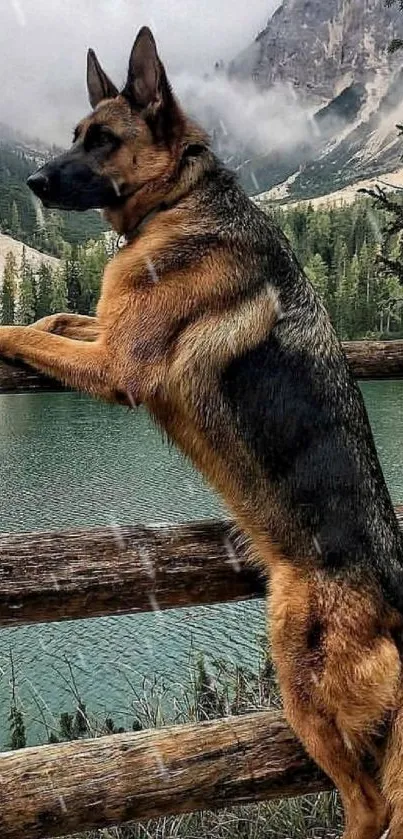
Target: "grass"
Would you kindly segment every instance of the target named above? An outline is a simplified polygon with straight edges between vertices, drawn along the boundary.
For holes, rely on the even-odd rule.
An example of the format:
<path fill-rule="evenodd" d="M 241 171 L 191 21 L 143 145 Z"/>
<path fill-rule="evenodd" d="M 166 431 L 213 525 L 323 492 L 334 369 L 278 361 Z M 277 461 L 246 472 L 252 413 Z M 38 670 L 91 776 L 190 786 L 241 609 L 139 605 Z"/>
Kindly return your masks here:
<path fill-rule="evenodd" d="M 341 817 L 334 794 L 323 794 L 316 796 L 309 796 L 288 800 L 236 808 L 217 812 L 206 812 L 175 817 L 168 817 L 142 824 L 130 825 L 120 828 L 109 828 L 72 837 L 68 839 L 338 839 L 341 832 Z"/>
<path fill-rule="evenodd" d="M 335 792 L 232 808 L 216 812 L 205 812 L 171 817 L 115 828 L 109 828 L 76 835 L 68 839 L 337 839 L 341 833 L 341 813 Z M 181 698 L 170 702 L 173 709 L 169 722 L 177 723 L 213 719 L 232 714 L 238 715 L 261 709 L 280 709 L 281 703 L 272 664 L 263 646 L 257 673 L 217 659 L 208 669 L 202 656 L 193 657 L 190 687 L 183 689 Z M 48 740 L 55 742 L 98 736 L 119 731 L 110 717 L 103 721 L 90 716 L 74 684 L 75 708 L 60 715 L 57 729 L 49 732 Z M 133 692 L 133 730 L 161 727 L 166 721 L 164 710 L 167 704 L 168 692 L 163 682 L 156 679 L 151 683 L 145 681 L 142 690 Z M 13 701 L 10 722 L 15 742 L 24 745 L 23 739 L 15 738 L 15 726 L 20 735 L 24 728 L 13 690 Z"/>

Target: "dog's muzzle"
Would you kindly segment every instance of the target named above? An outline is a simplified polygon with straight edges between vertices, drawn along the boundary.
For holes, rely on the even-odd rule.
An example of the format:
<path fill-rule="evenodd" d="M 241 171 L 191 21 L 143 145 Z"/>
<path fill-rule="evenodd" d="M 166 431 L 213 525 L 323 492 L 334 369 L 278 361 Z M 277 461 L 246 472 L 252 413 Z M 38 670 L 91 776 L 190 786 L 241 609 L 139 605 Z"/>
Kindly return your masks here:
<path fill-rule="evenodd" d="M 90 209 L 102 209 L 116 206 L 122 199 L 116 188 L 116 184 L 110 178 L 98 173 L 74 150 L 61 155 L 45 165 L 27 179 L 27 185 L 42 202 L 47 207 L 68 210 L 84 211 Z"/>

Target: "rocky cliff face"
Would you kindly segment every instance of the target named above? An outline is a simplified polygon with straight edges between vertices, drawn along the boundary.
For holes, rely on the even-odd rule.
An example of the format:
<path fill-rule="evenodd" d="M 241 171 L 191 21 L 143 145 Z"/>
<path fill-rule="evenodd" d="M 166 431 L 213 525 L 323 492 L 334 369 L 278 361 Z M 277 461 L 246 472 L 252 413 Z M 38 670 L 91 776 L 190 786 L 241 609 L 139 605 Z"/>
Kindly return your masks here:
<path fill-rule="evenodd" d="M 354 84 L 379 85 L 388 73 L 393 62 L 387 54 L 387 45 L 402 29 L 403 17 L 395 7 L 386 8 L 384 0 L 284 0 L 252 45 L 233 61 L 230 67 L 230 74 L 243 78 L 252 77 L 259 87 L 266 89 L 279 82 L 284 82 L 290 85 L 312 104 L 323 105 L 340 94 L 344 89 Z"/>
<path fill-rule="evenodd" d="M 240 80 L 253 80 L 261 91 L 287 86 L 312 117 L 312 142 L 284 155 L 279 148 L 277 156 L 284 162 L 281 173 L 277 161 L 274 167 L 271 153 L 252 162 L 254 174 L 264 189 L 289 178 L 289 197 L 308 197 L 322 193 L 331 184 L 340 187 L 355 180 L 390 170 L 401 165 L 402 141 L 397 138 L 396 123 L 403 122 L 403 52 L 393 57 L 388 54 L 388 45 L 392 39 L 403 35 L 403 13 L 396 7 L 386 8 L 384 0 L 285 0 L 250 46 L 232 62 L 228 70 L 230 77 Z M 243 171 L 244 181 L 252 192 L 247 164 Z"/>

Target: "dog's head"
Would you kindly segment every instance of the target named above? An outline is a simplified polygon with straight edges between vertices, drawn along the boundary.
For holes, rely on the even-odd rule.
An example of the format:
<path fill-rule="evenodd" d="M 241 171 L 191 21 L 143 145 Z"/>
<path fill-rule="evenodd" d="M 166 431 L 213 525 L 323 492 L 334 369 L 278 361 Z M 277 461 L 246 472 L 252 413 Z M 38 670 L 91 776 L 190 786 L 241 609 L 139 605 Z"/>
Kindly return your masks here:
<path fill-rule="evenodd" d="M 46 206 L 69 210 L 106 209 L 108 217 L 118 230 L 127 227 L 127 219 L 122 221 L 127 203 L 134 199 L 146 213 L 161 201 L 174 189 L 184 157 L 190 159 L 206 149 L 207 139 L 203 131 L 187 120 L 172 92 L 152 34 L 147 27 L 139 31 L 131 53 L 127 81 L 120 93 L 102 69 L 93 51 L 89 49 L 87 63 L 87 81 L 89 97 L 93 111 L 80 122 L 75 130 L 73 144 L 69 150 L 42 167 L 28 179 L 28 185 Z"/>

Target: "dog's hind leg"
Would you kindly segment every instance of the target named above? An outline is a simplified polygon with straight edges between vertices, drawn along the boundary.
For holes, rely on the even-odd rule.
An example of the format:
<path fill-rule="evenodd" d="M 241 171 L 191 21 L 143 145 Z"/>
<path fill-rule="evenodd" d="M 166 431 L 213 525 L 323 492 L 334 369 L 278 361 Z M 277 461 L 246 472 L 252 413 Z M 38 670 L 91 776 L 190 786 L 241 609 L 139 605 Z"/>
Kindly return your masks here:
<path fill-rule="evenodd" d="M 290 724 L 311 756 L 332 780 L 340 793 L 345 815 L 345 831 L 342 839 L 380 839 L 388 825 L 389 817 L 387 802 L 371 777 L 362 770 L 359 759 L 345 742 L 342 735 L 331 720 L 314 711 L 308 712 L 306 708 L 300 708 L 288 698 L 286 715 Z M 290 711 L 291 704 L 295 706 Z"/>
<path fill-rule="evenodd" d="M 388 715 L 395 710 L 398 699 L 401 670 L 400 656 L 388 629 L 386 619 L 378 610 L 376 598 L 365 587 L 352 589 L 343 581 L 329 579 L 325 573 L 304 571 L 290 565 L 281 564 L 272 572 L 270 617 L 272 633 L 273 658 L 277 667 L 286 717 L 311 756 L 333 781 L 340 793 L 345 813 L 345 831 L 343 839 L 379 839 L 389 824 L 390 813 L 387 801 L 376 781 L 364 768 L 364 758 L 370 754 L 375 755 L 375 744 Z M 393 839 L 403 839 L 402 833 L 393 835 Z"/>

